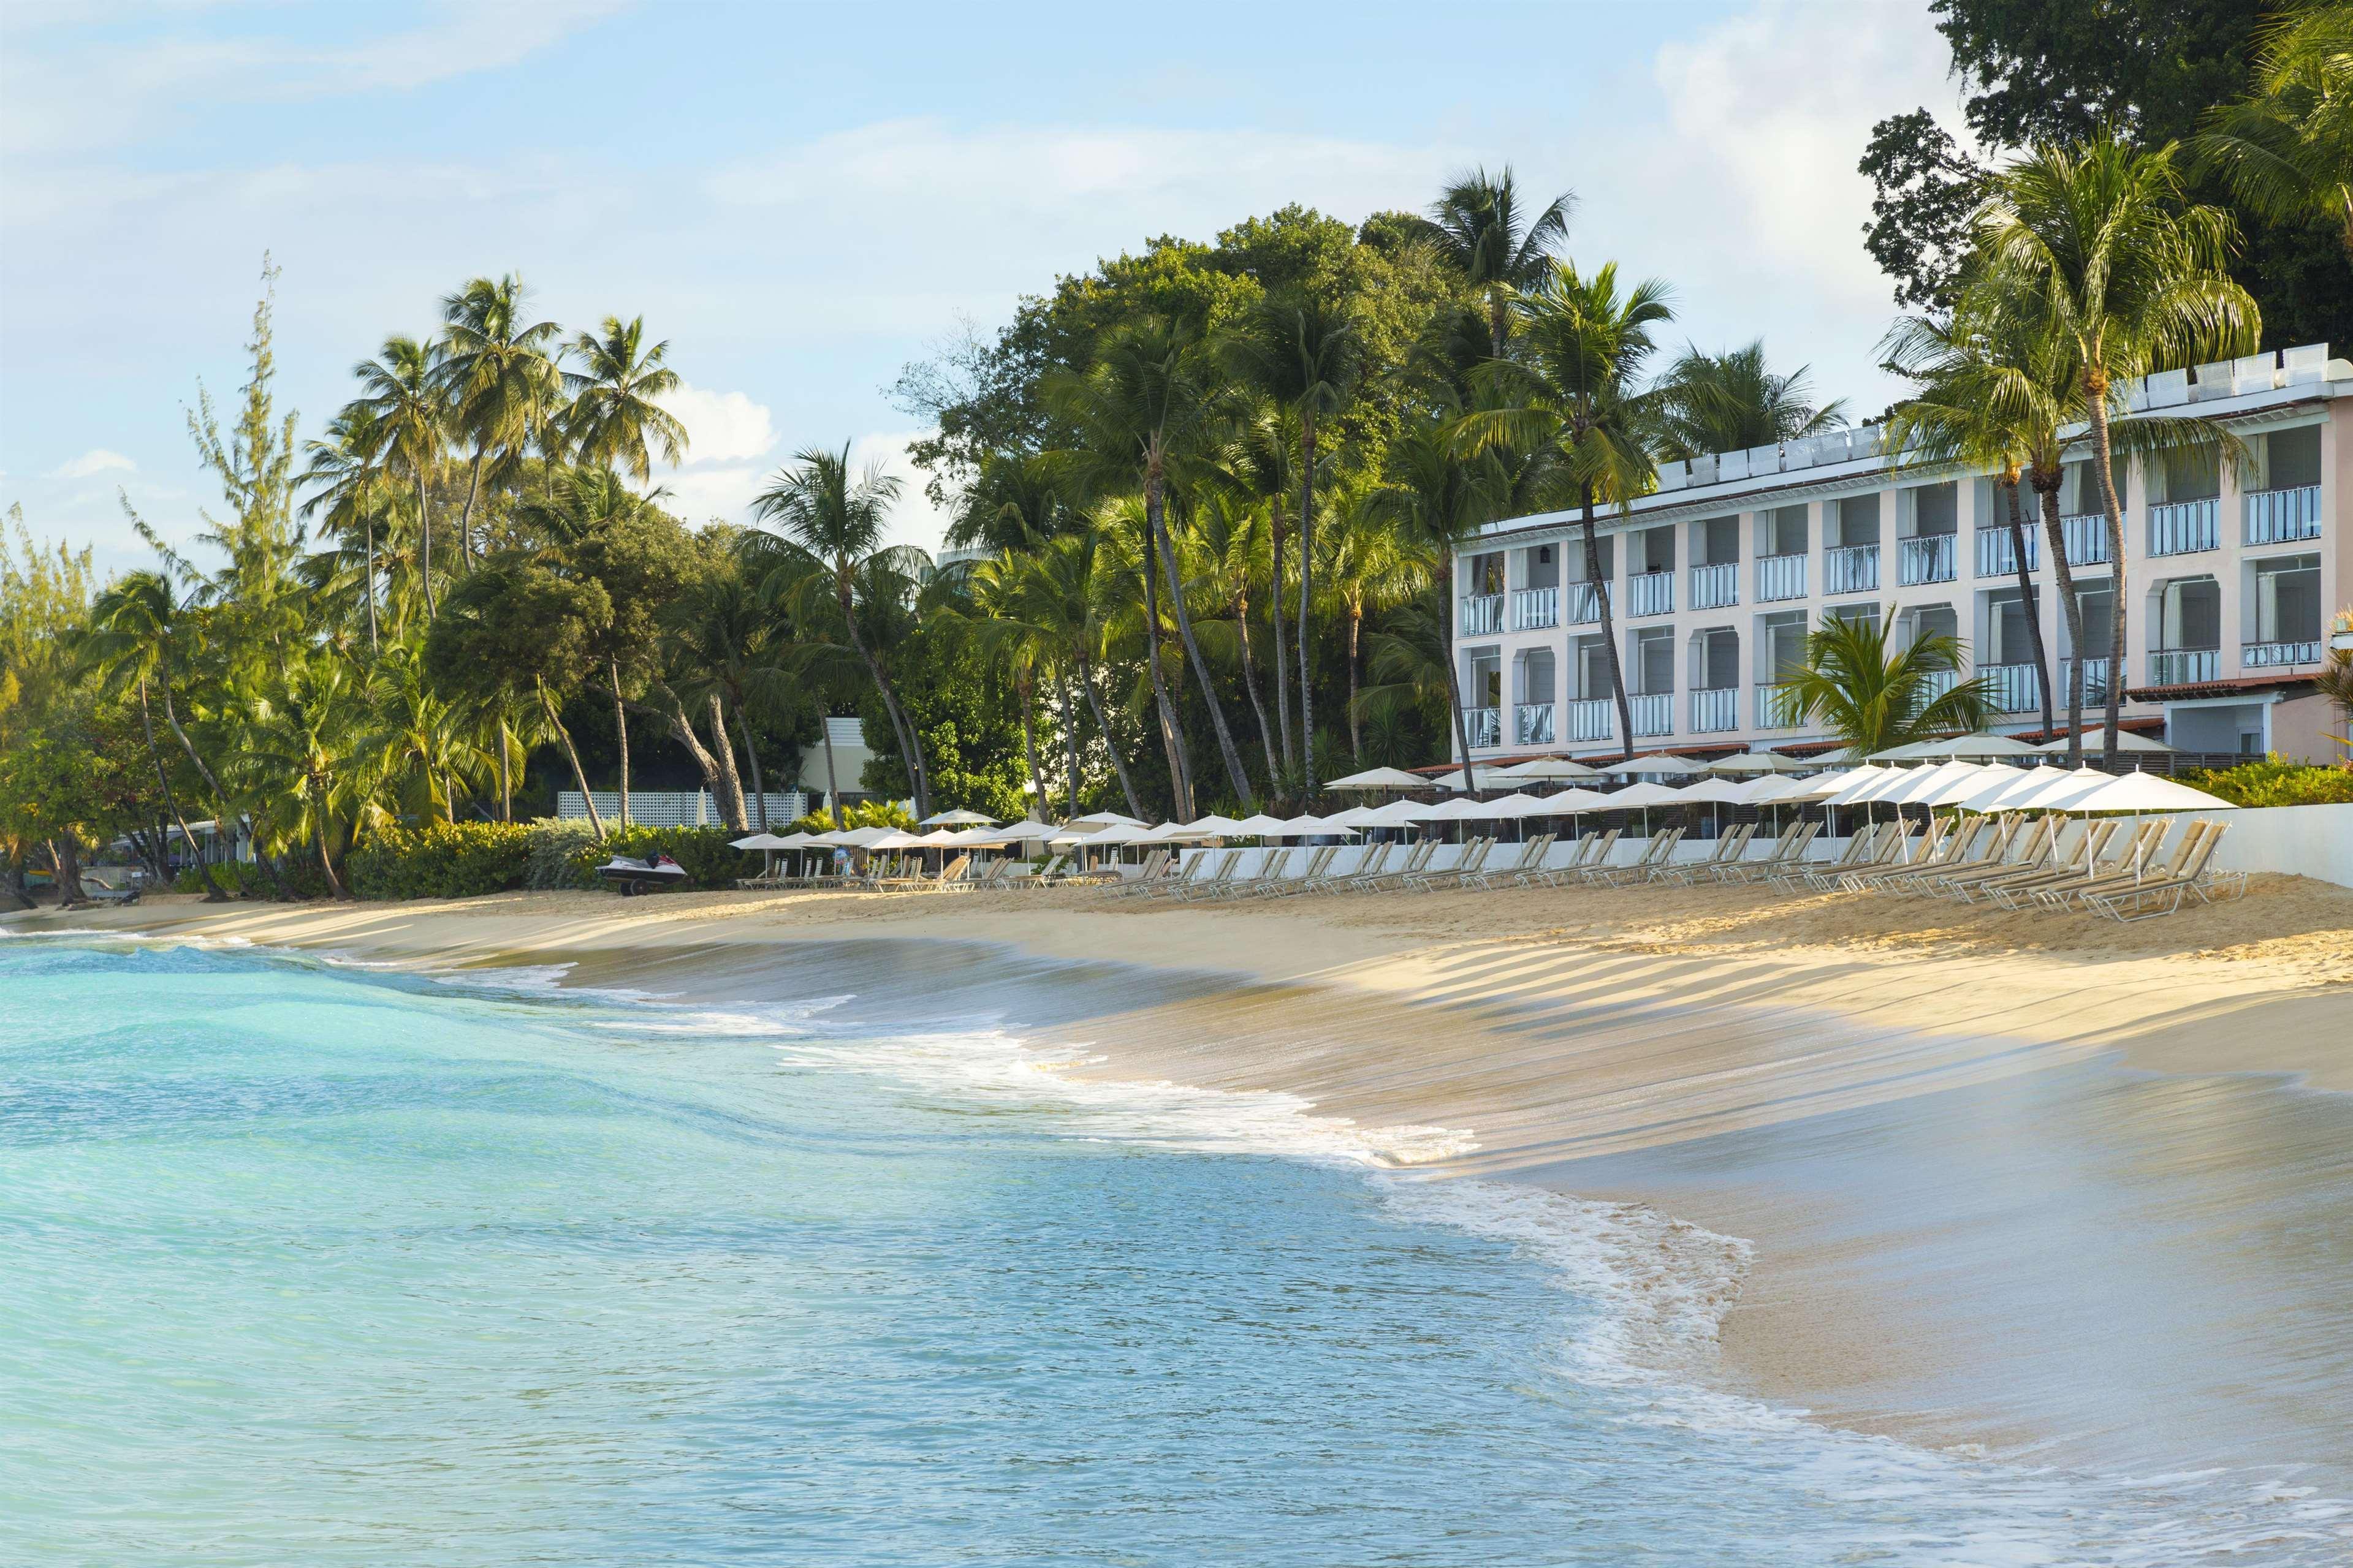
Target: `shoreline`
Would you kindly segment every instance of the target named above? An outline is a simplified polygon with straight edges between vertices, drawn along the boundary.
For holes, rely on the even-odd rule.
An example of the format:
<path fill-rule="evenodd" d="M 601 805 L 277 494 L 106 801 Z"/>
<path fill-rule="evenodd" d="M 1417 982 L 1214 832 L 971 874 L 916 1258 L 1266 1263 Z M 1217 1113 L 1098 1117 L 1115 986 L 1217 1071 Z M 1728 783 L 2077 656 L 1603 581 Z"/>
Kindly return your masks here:
<path fill-rule="evenodd" d="M 2099 1446 L 1989 1396 L 1980 1406 L 1925 1399 L 1917 1364 L 1974 1327 L 1902 1275 L 1905 1237 L 1838 1236 L 1820 1196 L 1775 1190 L 1788 1142 L 1824 1126 L 1903 1127 L 1927 1110 L 2115 1070 L 2182 1080 L 2243 1079 L 2265 1095 L 2312 1092 L 2353 1105 L 2353 893 L 2275 877 L 2242 900 L 2124 929 L 2071 915 L 2001 915 L 1906 900 L 1784 897 L 1740 889 L 1631 889 L 1576 900 L 1541 891 L 1300 900 L 1246 907 L 1144 906 L 1070 890 L 892 899 L 839 893 L 672 895 L 625 904 L 600 894 L 518 894 L 438 904 L 281 907 L 156 900 L 138 909 L 12 917 L 0 930 L 75 929 L 220 938 L 455 969 L 568 963 L 565 985 L 631 985 L 684 1001 L 763 1001 L 782 948 L 881 942 L 937 953 L 909 960 L 908 992 L 953 984 L 973 1001 L 976 943 L 1032 970 L 1007 990 L 1012 1029 L 1088 1052 L 1070 1071 L 1093 1078 L 1287 1093 L 1387 1141 L 1394 1162 L 1429 1173 L 1524 1180 L 1581 1197 L 1636 1205 L 1753 1244 L 1750 1275 L 1720 1320 L 1715 1384 L 1844 1426 L 1939 1447 L 2073 1460 Z M 1991 1334 L 1970 1353 L 2027 1360 Z M 2243 1463 L 2277 1458 L 2251 1440 L 2231 1450 Z M 2018 1310 L 1995 1292 L 1988 1318 Z M 1702 1179 L 1693 1161 L 1730 1162 Z"/>

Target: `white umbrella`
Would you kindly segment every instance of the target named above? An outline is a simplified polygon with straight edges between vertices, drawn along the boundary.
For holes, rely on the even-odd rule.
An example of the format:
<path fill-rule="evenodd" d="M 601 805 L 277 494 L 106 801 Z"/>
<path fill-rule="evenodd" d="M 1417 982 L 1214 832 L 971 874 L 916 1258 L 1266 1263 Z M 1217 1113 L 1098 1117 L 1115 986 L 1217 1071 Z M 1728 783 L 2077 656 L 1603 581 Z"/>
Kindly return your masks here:
<path fill-rule="evenodd" d="M 2138 772 L 2107 777 L 2105 783 L 2092 784 L 2081 795 L 2073 798 L 2063 809 L 2071 812 L 2130 811 L 2137 815 L 2153 812 L 2200 811 L 2236 809 L 2234 804 L 2211 794 L 2155 774 Z"/>
<path fill-rule="evenodd" d="M 925 847 L 943 847 L 961 845 L 968 841 L 968 836 L 945 827 L 941 827 L 917 837 L 916 842 Z"/>
<path fill-rule="evenodd" d="M 1709 776 L 1675 792 L 1681 803 L 1704 803 L 1711 805 L 1711 823 L 1720 835 L 1720 806 L 1725 804 L 1740 804 L 1745 798 L 1745 784 L 1719 776 Z"/>
<path fill-rule="evenodd" d="M 1460 792 L 1468 789 L 1464 770 L 1459 769 L 1452 772 L 1423 779 L 1419 788 Z M 1490 770 L 1482 777 L 1492 777 L 1493 770 Z"/>
<path fill-rule="evenodd" d="M 1395 793 L 1416 792 L 1431 787 L 1431 782 L 1427 778 L 1392 767 L 1377 767 L 1326 783 L 1325 788 L 1341 792 Z"/>
<path fill-rule="evenodd" d="M 1935 754 L 1962 759 L 2034 755 L 2038 748 L 2015 737 L 1987 731 L 1980 731 L 1939 743 L 1941 749 Z"/>
<path fill-rule="evenodd" d="M 1136 819 L 1115 812 L 1103 811 L 1074 818 L 1066 826 L 1076 826 L 1083 825 L 1104 826 L 1123 825 L 1141 827 L 1145 825 Z"/>
<path fill-rule="evenodd" d="M 1352 826 L 1335 823 L 1331 817 L 1319 817 L 1310 813 L 1287 821 L 1281 832 L 1270 837 L 1307 837 L 1326 835 L 1350 834 L 1356 831 Z"/>
<path fill-rule="evenodd" d="M 1323 819 L 1326 825 L 1335 829 L 1343 827 L 1354 828 L 1364 825 L 1364 820 L 1375 808 L 1365 806 L 1354 806 L 1330 814 Z"/>
<path fill-rule="evenodd" d="M 1484 817 L 1486 814 L 1484 803 L 1467 796 L 1460 796 L 1430 806 L 1425 820 L 1451 821 Z"/>
<path fill-rule="evenodd" d="M 1216 814 L 1210 814 L 1187 825 L 1190 828 L 1215 837 L 1231 836 L 1242 832 L 1242 825 L 1234 819 Z"/>
<path fill-rule="evenodd" d="M 1739 786 L 1741 793 L 1738 803 L 1754 806 L 1806 797 L 1816 792 L 1817 781 L 1798 779 L 1785 774 L 1766 774 L 1747 781 Z"/>
<path fill-rule="evenodd" d="M 1537 781 L 1588 778 L 1600 776 L 1598 770 L 1566 758 L 1556 757 L 1539 757 L 1526 762 L 1494 770 L 1486 776 L 1497 781 L 1515 784 Z"/>
<path fill-rule="evenodd" d="M 2106 783 L 2112 775 L 2088 765 L 2073 770 L 2050 769 L 2039 770 L 2049 776 L 2002 798 L 2003 808 L 2067 811 L 2077 797 Z"/>
<path fill-rule="evenodd" d="M 1166 823 L 1145 829 L 1136 841 L 1155 843 L 1199 842 L 1217 836 L 1215 831 L 1176 823 Z"/>
<path fill-rule="evenodd" d="M 1912 802 L 1932 807 L 1963 807 L 1967 802 L 1993 789 L 2005 788 L 2029 776 L 2025 771 L 2004 763 L 1996 763 L 1980 765 L 1968 775 L 1957 775 L 1928 788 Z"/>
<path fill-rule="evenodd" d="M 1885 777 L 1892 771 L 1868 763 L 1841 773 L 1824 775 L 1812 782 L 1820 787 L 1819 797 L 1822 804 L 1832 805 L 1844 804 L 1848 796 L 1867 790 L 1877 781 Z"/>
<path fill-rule="evenodd" d="M 1725 775 L 1788 773 L 1804 770 L 1811 764 L 1777 752 L 1742 752 L 1705 763 L 1702 771 L 1714 774 Z"/>
<path fill-rule="evenodd" d="M 1913 760 L 1941 754 L 1936 749 L 1942 742 L 1933 740 L 1906 743 L 1869 753 L 1867 760 L 1873 763 Z"/>
<path fill-rule="evenodd" d="M 2125 752 L 2173 753 L 2179 750 L 2158 739 L 2130 731 L 2120 731 L 2117 737 L 2117 751 Z M 2105 731 L 2094 731 L 2087 728 L 2084 732 L 2083 749 L 2087 753 L 2101 751 Z M 2063 752 L 2069 745 L 2069 737 L 2063 734 L 2033 749 L 2045 752 Z"/>
<path fill-rule="evenodd" d="M 960 808 L 935 814 L 922 819 L 918 826 L 929 827 L 978 825 L 994 825 L 997 819 L 966 809 Z"/>
<path fill-rule="evenodd" d="M 926 843 L 923 837 L 896 829 L 880 829 L 878 836 L 865 841 L 863 847 L 869 849 L 893 849 L 922 847 Z"/>
<path fill-rule="evenodd" d="M 1437 818 L 1439 810 L 1437 806 L 1409 800 L 1399 800 L 1377 808 L 1369 808 L 1356 819 L 1359 826 L 1408 826 Z"/>
<path fill-rule="evenodd" d="M 1605 796 L 1609 808 L 1624 810 L 1640 809 L 1642 813 L 1644 837 L 1650 837 L 1649 810 L 1653 805 L 1675 805 L 1683 804 L 1686 797 L 1683 791 L 1651 783 L 1638 783 L 1622 790 L 1612 792 Z"/>
<path fill-rule="evenodd" d="M 1979 764 L 1956 761 L 1924 769 L 1899 774 L 1890 787 L 1862 796 L 1867 804 L 1916 805 L 1943 787 L 1974 777 L 1979 770 Z"/>
<path fill-rule="evenodd" d="M 1632 776 L 1643 774 L 1673 775 L 1686 775 L 1703 772 L 1703 766 L 1682 757 L 1664 753 L 1632 758 L 1599 770 L 1603 773 L 1621 776 Z"/>
<path fill-rule="evenodd" d="M 771 833 L 755 833 L 744 838 L 731 841 L 731 847 L 742 850 L 770 850 L 787 847 L 784 839 Z"/>

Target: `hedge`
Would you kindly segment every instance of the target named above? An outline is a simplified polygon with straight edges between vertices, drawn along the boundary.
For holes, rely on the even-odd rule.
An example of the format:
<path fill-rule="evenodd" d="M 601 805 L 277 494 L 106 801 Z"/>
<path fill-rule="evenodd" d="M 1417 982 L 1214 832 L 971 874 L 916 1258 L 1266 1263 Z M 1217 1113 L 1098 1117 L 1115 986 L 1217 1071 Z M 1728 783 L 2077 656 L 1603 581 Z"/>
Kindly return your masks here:
<path fill-rule="evenodd" d="M 364 899 L 463 898 L 525 889 L 592 888 L 599 885 L 595 868 L 615 853 L 640 859 L 657 851 L 669 853 L 688 873 L 687 887 L 721 889 L 759 868 L 760 857 L 732 848 L 730 830 L 706 827 L 630 827 L 598 842 L 584 821 L 544 819 L 528 824 L 459 822 L 417 828 L 389 827 L 373 831 L 348 857 L 349 883 L 353 895 Z"/>
<path fill-rule="evenodd" d="M 2353 768 L 2308 765 L 2284 763 L 2274 754 L 2259 761 L 2242 763 L 2228 769 L 2186 771 L 2178 781 L 2208 792 L 2242 807 L 2266 807 L 2353 802 Z"/>

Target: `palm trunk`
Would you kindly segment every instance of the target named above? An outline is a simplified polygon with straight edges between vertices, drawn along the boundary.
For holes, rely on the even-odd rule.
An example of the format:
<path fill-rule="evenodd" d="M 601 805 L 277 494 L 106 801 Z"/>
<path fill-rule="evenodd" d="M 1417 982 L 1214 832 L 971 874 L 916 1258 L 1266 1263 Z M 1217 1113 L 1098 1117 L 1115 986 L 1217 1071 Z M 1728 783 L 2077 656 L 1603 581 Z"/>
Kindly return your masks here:
<path fill-rule="evenodd" d="M 1017 694 L 1021 709 L 1025 758 L 1032 789 L 1032 797 L 1041 813 L 1046 810 L 1049 804 L 1039 763 L 1035 721 L 1034 673 L 1025 666 L 1017 672 Z"/>
<path fill-rule="evenodd" d="M 2064 532 L 2058 500 L 2060 474 L 2055 466 L 2050 470 L 2033 469 L 2033 486 L 2039 497 L 2056 585 L 2061 600 L 2072 656 L 2068 662 L 2067 703 L 2069 740 L 2065 761 L 2070 770 L 2083 765 L 2083 641 L 2081 607 L 2066 553 Z M 2116 682 L 2112 667 L 2111 686 Z"/>
<path fill-rule="evenodd" d="M 334 868 L 327 837 L 328 803 L 324 779 L 315 773 L 307 780 L 312 798 L 314 841 L 320 859 L 323 878 L 332 899 L 345 900 L 350 897 Z"/>
<path fill-rule="evenodd" d="M 737 729 L 743 740 L 751 777 L 753 801 L 756 813 L 756 830 L 764 834 L 769 832 L 769 821 L 763 776 L 753 733 L 750 729 L 743 709 L 739 706 L 736 715 Z"/>
<path fill-rule="evenodd" d="M 1361 603 L 1351 603 L 1348 612 L 1347 669 L 1348 677 L 1348 721 L 1353 763 L 1360 769 L 1364 763 L 1360 720 L 1357 709 L 1360 687 L 1359 668 L 1359 647 L 1362 610 Z"/>
<path fill-rule="evenodd" d="M 1248 626 L 1250 609 L 1247 590 L 1245 586 L 1235 597 L 1233 607 L 1239 639 L 1244 685 L 1253 709 L 1261 740 L 1268 773 L 1270 795 L 1279 796 L 1282 788 L 1282 773 L 1277 763 L 1276 751 L 1268 716 L 1255 672 L 1254 658 Z"/>
<path fill-rule="evenodd" d="M 378 652 L 378 618 L 375 588 L 376 584 L 375 554 L 374 543 L 373 513 L 364 519 L 364 595 L 371 656 Z"/>
<path fill-rule="evenodd" d="M 1177 821 L 1191 821 L 1196 815 L 1187 770 L 1182 731 L 1169 691 L 1160 655 L 1161 630 L 1157 594 L 1157 576 L 1150 558 L 1154 547 L 1147 540 L 1141 573 L 1145 593 L 1147 672 L 1155 695 L 1166 756 L 1171 777 L 1172 805 Z"/>
<path fill-rule="evenodd" d="M 27 889 L 21 852 L 12 849 L 0 856 L 0 891 L 8 895 L 20 910 L 30 910 L 37 907 Z"/>
<path fill-rule="evenodd" d="M 1166 521 L 1165 499 L 1159 483 L 1148 480 L 1146 488 L 1147 526 L 1163 565 L 1181 640 L 1200 687 L 1229 780 L 1245 815 L 1254 815 L 1257 808 L 1253 793 L 1192 627 L 1187 599 Z"/>
<path fill-rule="evenodd" d="M 1312 411 L 1302 410 L 1302 502 L 1300 519 L 1300 558 L 1297 636 L 1301 689 L 1301 765 L 1303 783 L 1303 803 L 1313 799 L 1318 790 L 1314 755 L 1314 734 L 1312 697 L 1310 623 L 1309 618 L 1312 593 L 1314 486 L 1316 463 L 1314 418 Z"/>
<path fill-rule="evenodd" d="M 438 614 L 432 584 L 431 545 L 431 531 L 429 521 L 429 506 L 426 479 L 420 468 L 416 477 L 419 530 L 419 578 L 429 620 Z"/>
<path fill-rule="evenodd" d="M 60 908 L 72 908 L 90 901 L 80 878 L 78 842 L 72 829 L 69 828 L 57 838 L 47 841 L 60 897 Z"/>
<path fill-rule="evenodd" d="M 199 869 L 199 874 L 206 886 L 207 902 L 227 901 L 227 896 L 202 858 L 201 850 L 177 805 L 154 735 L 145 678 L 138 681 L 138 694 L 145 743 L 157 775 L 164 806 L 179 827 L 185 844 Z"/>
<path fill-rule="evenodd" d="M 1076 816 L 1081 795 L 1082 782 L 1077 717 L 1072 706 L 1067 678 L 1058 675 L 1056 682 L 1056 702 L 1065 741 L 1069 807 L 1071 814 Z"/>
<path fill-rule="evenodd" d="M 234 814 L 249 837 L 256 839 L 256 859 L 272 883 L 278 897 L 290 900 L 293 896 L 272 859 L 261 851 L 249 817 L 231 813 L 229 798 L 213 773 L 193 745 L 193 742 L 178 720 L 168 680 L 159 684 L 167 723 L 216 802 L 216 829 L 229 824 Z"/>
<path fill-rule="evenodd" d="M 719 802 L 724 825 L 739 832 L 745 829 L 745 805 L 741 779 L 727 731 L 723 702 L 715 689 L 705 696 L 711 734 L 712 752 L 717 763 L 723 790 Z"/>
<path fill-rule="evenodd" d="M 2019 494 L 2019 479 L 2012 477 L 2001 482 L 2007 497 L 2008 520 L 2022 604 L 2025 609 L 2038 679 L 2041 716 L 2046 741 L 2054 725 L 2051 680 L 2052 670 L 2040 621 L 2039 596 L 2028 565 L 2027 537 Z"/>
<path fill-rule="evenodd" d="M 2105 382 L 2085 378 L 2096 471 L 2099 479 L 2110 552 L 2110 571 L 2114 590 L 2111 595 L 2110 667 L 2105 691 L 2104 718 L 2104 752 L 2112 763 L 2117 755 L 2119 711 L 2126 666 L 2126 607 L 2125 587 L 2126 558 L 2120 501 L 2115 488 Z"/>
<path fill-rule="evenodd" d="M 618 757 L 618 820 L 620 828 L 627 830 L 630 825 L 630 756 L 626 708 L 624 703 L 617 658 L 608 656 L 608 678 L 613 701 Z"/>
<path fill-rule="evenodd" d="M 462 510 L 459 538 L 462 566 L 470 573 L 473 566 L 471 523 L 479 498 L 480 476 L 487 448 L 479 445 L 470 466 L 469 491 Z"/>
<path fill-rule="evenodd" d="M 1630 701 L 1626 690 L 1615 636 L 1609 584 L 1601 576 L 1594 516 L 1594 506 L 1589 487 L 1583 487 L 1581 496 L 1584 548 L 1588 580 L 1592 583 L 1598 596 L 1598 609 L 1612 689 L 1620 725 L 1624 758 L 1630 758 L 1633 752 Z"/>
<path fill-rule="evenodd" d="M 820 714 L 821 742 L 826 761 L 828 803 L 835 831 L 842 831 L 845 826 L 845 818 L 840 801 L 841 792 L 836 766 L 829 716 Z"/>
<path fill-rule="evenodd" d="M 1440 569 L 1449 573 L 1440 592 L 1440 622 L 1445 634 L 1442 645 L 1451 716 L 1460 757 L 1465 795 L 1476 789 L 1468 736 L 1467 721 L 1461 689 L 1460 670 L 1453 636 L 1454 596 L 1451 565 Z"/>
<path fill-rule="evenodd" d="M 837 598 L 851 644 L 866 666 L 883 703 L 907 767 L 919 819 L 933 814 L 929 783 L 919 738 L 904 717 L 894 690 L 878 658 L 869 649 L 859 628 L 852 593 L 846 582 L 838 583 Z"/>
<path fill-rule="evenodd" d="M 575 748 L 567 730 L 563 724 L 552 698 L 543 683 L 535 680 L 534 686 L 543 712 L 552 729 L 556 735 L 581 792 L 595 838 L 601 843 L 606 837 L 606 831 Z"/>
<path fill-rule="evenodd" d="M 1271 500 L 1272 578 L 1271 601 L 1274 650 L 1278 717 L 1285 776 L 1296 770 L 1290 702 L 1284 566 L 1286 536 L 1283 525 L 1283 497 L 1278 494 Z"/>
<path fill-rule="evenodd" d="M 510 737 L 507 724 L 502 714 L 497 721 L 497 768 L 501 802 L 501 820 L 512 824 L 512 810 L 511 762 L 509 753 Z"/>
<path fill-rule="evenodd" d="M 1142 820 L 1145 812 L 1116 739 L 1109 724 L 1105 709 L 1100 698 L 1092 667 L 1082 663 L 1080 671 L 1082 689 L 1103 735 L 1131 815 Z M 1192 820 L 1189 813 L 1177 820 Z"/>

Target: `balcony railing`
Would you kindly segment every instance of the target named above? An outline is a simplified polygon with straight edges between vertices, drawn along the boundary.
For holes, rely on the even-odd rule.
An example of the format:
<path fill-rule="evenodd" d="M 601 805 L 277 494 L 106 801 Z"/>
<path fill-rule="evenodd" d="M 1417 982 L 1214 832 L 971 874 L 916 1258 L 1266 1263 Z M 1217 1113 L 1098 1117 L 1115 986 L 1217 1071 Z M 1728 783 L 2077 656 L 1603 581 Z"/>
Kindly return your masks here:
<path fill-rule="evenodd" d="M 1735 562 L 1696 565 L 1691 568 L 1691 607 L 1695 610 L 1708 610 L 1733 606 L 1737 604 L 1737 567 Z"/>
<path fill-rule="evenodd" d="M 1932 702 L 1956 688 L 1963 677 L 1953 669 L 1925 672 L 1921 679 L 1922 703 Z"/>
<path fill-rule="evenodd" d="M 1780 729 L 1796 727 L 1801 721 L 1801 715 L 1786 683 L 1766 683 L 1755 687 L 1756 726 L 1764 729 Z"/>
<path fill-rule="evenodd" d="M 1461 602 L 1460 636 L 1478 636 L 1498 633 L 1503 629 L 1504 597 L 1500 594 L 1464 596 Z"/>
<path fill-rule="evenodd" d="M 2107 694 L 2110 663 L 2106 657 L 2083 660 L 2084 679 L 2084 701 L 2087 704 L 2104 704 Z M 2056 674 L 2057 689 L 2052 694 L 2054 704 L 2063 704 L 2075 660 L 2063 658 Z"/>
<path fill-rule="evenodd" d="M 1629 580 L 1629 616 L 1633 616 L 1670 614 L 1673 609 L 1673 575 L 1672 572 L 1652 572 L 1632 574 Z"/>
<path fill-rule="evenodd" d="M 2034 663 L 1984 665 L 1976 673 L 1984 682 L 1989 708 L 1997 713 L 2014 714 L 2038 710 L 2041 705 L 2040 673 Z"/>
<path fill-rule="evenodd" d="M 1737 689 L 1734 687 L 1710 689 L 1696 689 L 1691 692 L 1691 731 L 1694 733 L 1710 733 L 1732 731 L 1738 726 Z"/>
<path fill-rule="evenodd" d="M 2245 542 L 2253 546 L 2318 539 L 2322 531 L 2320 487 L 2316 485 L 2250 492 L 2244 497 Z"/>
<path fill-rule="evenodd" d="M 1553 744 L 1555 710 L 1552 702 L 1518 704 L 1514 710 L 1514 744 L 1522 746 Z"/>
<path fill-rule="evenodd" d="M 2062 520 L 2068 563 L 2072 568 L 2110 564 L 2110 552 L 2105 514 L 2065 515 Z"/>
<path fill-rule="evenodd" d="M 1672 733 L 1672 693 L 1630 694 L 1630 710 L 1633 733 L 1637 738 L 1665 736 Z"/>
<path fill-rule="evenodd" d="M 1609 595 L 1609 585 L 1605 584 L 1599 590 L 1589 582 L 1569 584 L 1566 589 L 1566 622 L 1570 625 L 1598 624 L 1601 618 L 1602 605 Z"/>
<path fill-rule="evenodd" d="M 1957 576 L 1957 538 L 1951 534 L 1926 534 L 1899 540 L 1899 584 L 1907 586 L 1951 581 Z"/>
<path fill-rule="evenodd" d="M 1559 592 L 1556 585 L 1515 591 L 1513 595 L 1513 624 L 1515 630 L 1549 628 L 1559 625 Z"/>
<path fill-rule="evenodd" d="M 2219 547 L 2219 500 L 2208 498 L 2154 505 L 2149 510 L 2149 552 L 2152 556 L 2168 556 L 2213 551 Z"/>
<path fill-rule="evenodd" d="M 1561 738 L 1566 742 L 1606 742 L 1614 739 L 1616 731 L 1614 703 L 1609 698 L 1567 701 L 1561 708 Z"/>
<path fill-rule="evenodd" d="M 2274 641 L 2242 644 L 2241 667 L 2244 669 L 2279 668 L 2320 662 L 2322 644 L 2317 640 Z"/>
<path fill-rule="evenodd" d="M 1878 545 L 1872 543 L 1830 547 L 1825 552 L 1825 594 L 1833 595 L 1878 590 L 1880 579 Z"/>
<path fill-rule="evenodd" d="M 1495 707 L 1466 708 L 1463 712 L 1468 743 L 1472 749 L 1491 749 L 1501 745 L 1500 709 Z"/>
<path fill-rule="evenodd" d="M 2158 687 L 2211 682 L 2219 678 L 2219 649 L 2154 649 L 2147 654 L 2147 679 L 2150 685 Z"/>
<path fill-rule="evenodd" d="M 2018 568 L 2018 554 L 2010 531 L 2005 525 L 1978 528 L 1976 534 L 1976 574 L 1984 578 L 2015 577 Z M 2026 568 L 2031 573 L 2039 568 L 2039 540 L 2031 528 L 2024 531 Z"/>
<path fill-rule="evenodd" d="M 1758 557 L 1757 563 L 1757 598 L 1760 603 L 1800 599 L 1807 596 L 1808 558 L 1804 553 Z"/>

